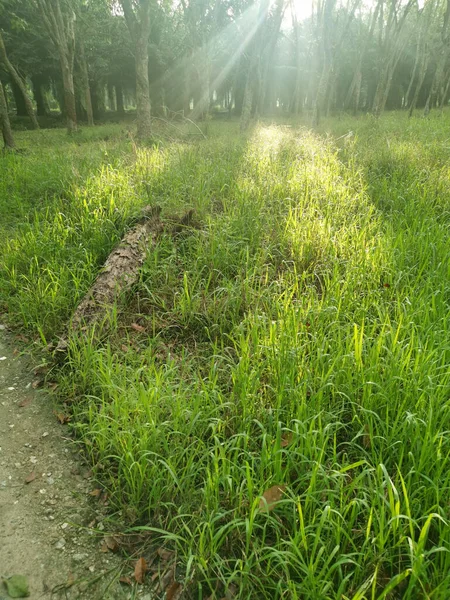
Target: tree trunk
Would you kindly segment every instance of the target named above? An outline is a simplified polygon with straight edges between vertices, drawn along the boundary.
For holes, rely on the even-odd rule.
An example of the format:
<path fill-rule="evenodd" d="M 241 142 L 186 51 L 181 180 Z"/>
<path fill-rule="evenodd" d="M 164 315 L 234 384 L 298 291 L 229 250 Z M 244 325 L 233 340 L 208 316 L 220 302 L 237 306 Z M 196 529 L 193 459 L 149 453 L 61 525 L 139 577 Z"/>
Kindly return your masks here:
<path fill-rule="evenodd" d="M 21 117 L 26 117 L 27 115 L 26 105 L 22 94 L 19 88 L 14 80 L 11 80 L 11 90 L 14 98 L 15 106 L 15 112 L 16 116 Z"/>
<path fill-rule="evenodd" d="M 79 42 L 79 52 L 78 61 L 80 69 L 81 79 L 81 86 L 83 91 L 84 101 L 88 125 L 89 127 L 94 125 L 93 109 L 92 104 L 91 91 L 89 81 L 89 77 L 88 66 L 85 54 L 84 43 L 80 35 Z"/>
<path fill-rule="evenodd" d="M 67 129 L 69 134 L 70 134 L 77 130 L 77 121 L 75 97 L 73 74 L 73 67 L 67 59 L 67 57 L 64 52 L 60 52 L 60 60 L 64 92 L 64 103 L 67 122 Z"/>
<path fill-rule="evenodd" d="M 136 45 L 135 61 L 136 65 L 136 104 L 137 126 L 137 137 L 142 140 L 150 137 L 152 132 L 151 119 L 151 109 L 149 88 L 148 65 L 148 41 L 145 39 L 139 41 Z"/>
<path fill-rule="evenodd" d="M 420 67 L 418 80 L 411 103 L 409 109 L 409 118 L 411 118 L 415 109 L 417 102 L 426 74 L 428 66 L 428 60 L 424 55 L 422 58 Z"/>
<path fill-rule="evenodd" d="M 240 131 L 243 132 L 247 130 L 249 126 L 251 117 L 251 113 L 253 100 L 253 82 L 252 78 L 249 73 L 247 79 L 244 94 L 240 124 Z"/>
<path fill-rule="evenodd" d="M 441 104 L 440 107 L 442 116 L 443 112 L 445 105 L 447 101 L 450 85 L 450 78 L 448 78 L 443 93 L 441 100 Z"/>
<path fill-rule="evenodd" d="M 24 82 L 8 58 L 2 36 L 0 31 L 0 62 L 2 62 L 9 73 L 15 86 L 19 89 L 25 104 L 26 111 L 32 123 L 33 129 L 39 129 L 39 125 L 35 114 L 33 104 L 27 92 Z"/>
<path fill-rule="evenodd" d="M 115 86 L 115 92 L 117 108 L 117 112 L 119 116 L 123 117 L 125 114 L 124 102 L 123 91 L 122 85 L 120 83 L 116 83 Z"/>
<path fill-rule="evenodd" d="M 409 99 L 419 66 L 422 54 L 424 50 L 423 50 L 421 42 L 422 36 L 422 32 L 420 29 L 414 65 L 410 80 L 404 100 L 404 108 L 408 108 L 409 104 Z"/>
<path fill-rule="evenodd" d="M 116 112 L 116 101 L 114 91 L 114 87 L 112 83 L 108 81 L 107 88 L 108 100 L 109 110 L 112 112 Z"/>
<path fill-rule="evenodd" d="M 151 136 L 152 129 L 151 120 L 151 109 L 148 65 L 149 61 L 148 44 L 150 32 L 150 0 L 141 0 L 134 9 L 131 0 L 120 0 L 129 32 L 134 45 L 134 50 L 136 77 L 136 102 L 137 124 L 137 137 L 142 140 Z"/>
<path fill-rule="evenodd" d="M 67 122 L 68 133 L 70 134 L 77 129 L 76 105 L 75 98 L 73 73 L 75 44 L 75 14 L 69 4 L 61 6 L 60 0 L 36 0 L 39 9 L 43 20 L 54 46 L 58 53 L 60 62 L 64 92 L 64 105 Z"/>
<path fill-rule="evenodd" d="M 4 89 L 2 84 L 0 80 L 0 125 L 5 148 L 9 148 L 11 149 L 15 147 L 15 144 L 11 129 L 4 90 Z"/>
<path fill-rule="evenodd" d="M 37 109 L 37 116 L 41 116 L 43 117 L 47 116 L 49 111 L 45 96 L 43 92 L 43 87 L 44 83 L 40 76 L 32 76 L 31 80 L 33 88 L 33 94 Z"/>

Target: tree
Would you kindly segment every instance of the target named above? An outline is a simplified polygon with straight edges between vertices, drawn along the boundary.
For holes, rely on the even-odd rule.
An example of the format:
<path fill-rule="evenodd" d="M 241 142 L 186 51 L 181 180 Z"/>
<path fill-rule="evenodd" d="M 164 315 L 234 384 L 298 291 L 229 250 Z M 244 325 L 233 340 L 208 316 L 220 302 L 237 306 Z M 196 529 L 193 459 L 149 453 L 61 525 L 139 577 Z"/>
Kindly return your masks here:
<path fill-rule="evenodd" d="M 67 128 L 69 133 L 77 130 L 77 121 L 73 72 L 74 68 L 75 40 L 75 12 L 70 4 L 61 5 L 60 0 L 34 0 L 42 18 L 48 33 L 58 53 L 61 70 L 64 92 L 64 102 L 67 121 Z"/>
<path fill-rule="evenodd" d="M 4 89 L 2 84 L 0 80 L 0 125 L 5 148 L 13 149 L 15 146 L 14 140 L 9 119 Z"/>
<path fill-rule="evenodd" d="M 24 83 L 20 76 L 11 62 L 9 61 L 1 31 L 0 32 L 0 60 L 4 65 L 8 71 L 14 83 L 19 89 L 24 101 L 27 113 L 32 123 L 34 129 L 39 129 L 39 125 L 35 114 L 32 102 L 28 94 Z"/>
<path fill-rule="evenodd" d="M 149 80 L 149 53 L 148 44 L 150 32 L 150 0 L 136 0 L 133 5 L 132 0 L 120 0 L 129 32 L 133 43 L 136 77 L 136 91 L 137 135 L 140 140 L 150 137 L 152 129 L 151 118 L 151 110 Z"/>

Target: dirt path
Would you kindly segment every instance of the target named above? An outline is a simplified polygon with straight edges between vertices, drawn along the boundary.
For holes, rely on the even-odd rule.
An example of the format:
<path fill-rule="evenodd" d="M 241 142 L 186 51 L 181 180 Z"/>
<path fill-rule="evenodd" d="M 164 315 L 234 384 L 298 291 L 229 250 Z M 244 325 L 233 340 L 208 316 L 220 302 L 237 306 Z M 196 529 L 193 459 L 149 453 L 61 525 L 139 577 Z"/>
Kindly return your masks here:
<path fill-rule="evenodd" d="M 130 589 L 114 581 L 110 590 L 107 583 L 120 571 L 120 559 L 114 554 L 100 552 L 100 539 L 90 530 L 78 527 L 89 525 L 102 530 L 101 514 L 89 493 L 95 487 L 72 442 L 62 437 L 66 432 L 56 419 L 51 401 L 45 393 L 33 390 L 31 384 L 33 376 L 24 359 L 13 358 L 13 350 L 8 344 L 4 326 L 0 326 L 0 578 L 18 574 L 28 577 L 31 600 L 52 598 L 89 599 L 125 599 L 131 596 Z M 5 587 L 0 583 L 0 600 L 8 597 Z M 60 587 L 72 579 L 78 582 L 67 590 Z"/>

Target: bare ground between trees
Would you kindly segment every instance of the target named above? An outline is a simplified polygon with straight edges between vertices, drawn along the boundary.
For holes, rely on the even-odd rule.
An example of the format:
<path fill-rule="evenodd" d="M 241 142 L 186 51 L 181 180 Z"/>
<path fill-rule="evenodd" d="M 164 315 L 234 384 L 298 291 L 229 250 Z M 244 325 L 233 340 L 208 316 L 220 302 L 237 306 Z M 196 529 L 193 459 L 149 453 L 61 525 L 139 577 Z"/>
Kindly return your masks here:
<path fill-rule="evenodd" d="M 15 357 L 4 330 L 0 330 L 0 432 L 0 576 L 4 578 L 18 574 L 27 576 L 31 600 L 46 598 L 95 599 L 99 598 L 122 599 L 130 598 L 131 590 L 117 581 L 122 561 L 116 554 L 100 552 L 101 541 L 92 529 L 102 529 L 102 509 L 97 509 L 90 493 L 95 485 L 73 442 L 65 437 L 65 427 L 59 424 L 54 413 L 51 399 L 43 392 L 34 390 L 31 384 L 33 376 L 24 359 Z M 8 598 L 5 587 L 0 583 L 0 599 Z M 113 585 L 108 590 L 109 582 L 115 578 Z M 67 583 L 74 582 L 74 586 L 66 587 Z"/>

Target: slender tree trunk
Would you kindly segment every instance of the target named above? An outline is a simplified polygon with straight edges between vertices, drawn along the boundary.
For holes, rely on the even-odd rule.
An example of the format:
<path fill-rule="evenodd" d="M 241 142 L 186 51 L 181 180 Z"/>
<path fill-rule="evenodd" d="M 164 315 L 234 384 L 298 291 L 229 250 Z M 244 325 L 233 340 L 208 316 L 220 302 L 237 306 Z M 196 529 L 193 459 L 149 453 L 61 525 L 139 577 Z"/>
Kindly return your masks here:
<path fill-rule="evenodd" d="M 89 81 L 89 77 L 88 66 L 85 54 L 84 43 L 80 35 L 78 44 L 79 46 L 79 53 L 78 60 L 80 69 L 81 79 L 81 84 L 83 91 L 85 108 L 87 117 L 88 126 L 93 126 L 94 124 L 93 108 L 92 104 L 91 91 Z"/>
<path fill-rule="evenodd" d="M 11 80 L 11 90 L 14 98 L 15 106 L 15 112 L 16 116 L 21 117 L 27 117 L 28 115 L 23 95 L 20 89 L 14 80 Z"/>
<path fill-rule="evenodd" d="M 34 76 L 31 78 L 33 89 L 33 94 L 37 109 L 37 116 L 46 117 L 49 111 L 47 103 L 43 91 L 43 87 L 44 83 L 40 76 Z"/>
<path fill-rule="evenodd" d="M 121 84 L 116 82 L 115 87 L 115 92 L 117 108 L 117 112 L 119 116 L 123 117 L 125 114 L 124 104 L 123 89 Z"/>
<path fill-rule="evenodd" d="M 247 130 L 249 126 L 251 118 L 251 114 L 253 101 L 253 79 L 251 73 L 253 65 L 253 61 L 250 61 L 250 63 L 248 66 L 248 70 L 244 92 L 243 99 L 241 116 L 240 123 L 240 129 L 242 133 Z"/>
<path fill-rule="evenodd" d="M 440 107 L 442 116 L 443 112 L 445 105 L 447 101 L 449 91 L 450 87 L 450 76 L 447 80 L 441 100 L 441 104 Z"/>
<path fill-rule="evenodd" d="M 136 98 L 137 120 L 137 135 L 139 139 L 150 138 L 152 129 L 151 122 L 151 109 L 149 88 L 148 65 L 148 39 L 140 39 L 136 45 L 136 52 L 135 56 L 136 68 Z"/>
<path fill-rule="evenodd" d="M 9 73 L 15 85 L 19 88 L 24 100 L 26 111 L 32 123 L 33 129 L 39 129 L 39 125 L 35 114 L 33 104 L 27 92 L 24 82 L 8 58 L 2 36 L 0 30 L 0 62 L 2 62 Z"/>
<path fill-rule="evenodd" d="M 135 10 L 131 0 L 120 0 L 124 13 L 126 22 L 134 45 L 134 50 L 136 77 L 136 102 L 137 124 L 137 137 L 142 140 L 151 136 L 152 129 L 151 120 L 151 109 L 148 66 L 149 62 L 148 47 L 148 43 L 150 32 L 150 0 L 140 0 Z"/>
<path fill-rule="evenodd" d="M 77 122 L 73 72 L 74 64 L 75 40 L 75 14 L 69 3 L 65 4 L 61 7 L 60 0 L 35 0 L 41 14 L 41 16 L 56 50 L 59 56 L 64 92 L 64 106 L 67 123 L 68 134 L 70 134 L 77 129 Z"/>
<path fill-rule="evenodd" d="M 420 66 L 418 79 L 417 83 L 411 103 L 409 107 L 409 118 L 411 118 L 415 109 L 419 95 L 423 85 L 425 78 L 428 66 L 428 59 L 423 55 Z"/>
<path fill-rule="evenodd" d="M 5 148 L 13 149 L 15 146 L 14 138 L 13 137 L 7 108 L 6 99 L 3 86 L 0 80 L 0 125 Z"/>
<path fill-rule="evenodd" d="M 131 0 L 120 0 L 124 13 L 126 22 L 134 45 L 134 50 L 136 77 L 136 103 L 137 125 L 137 137 L 142 140 L 150 137 L 152 132 L 151 117 L 151 109 L 148 65 L 149 61 L 148 50 L 148 43 L 150 32 L 150 0 L 140 0 L 135 10 Z"/>
<path fill-rule="evenodd" d="M 107 85 L 108 103 L 110 111 L 115 112 L 116 112 L 116 101 L 114 91 L 114 87 L 112 83 L 110 82 L 109 81 Z"/>
<path fill-rule="evenodd" d="M 67 57 L 64 52 L 60 52 L 60 60 L 64 92 L 64 102 L 67 124 L 68 133 L 70 134 L 77 130 L 77 121 L 76 108 L 73 73 L 73 67 L 67 59 Z"/>
<path fill-rule="evenodd" d="M 413 70 L 411 76 L 404 100 L 404 108 L 408 108 L 409 104 L 409 99 L 417 73 L 423 53 L 423 50 L 421 42 L 422 36 L 422 30 L 419 34 L 418 42 Z"/>
<path fill-rule="evenodd" d="M 293 108 L 293 112 L 297 117 L 302 111 L 302 107 L 303 99 L 302 88 L 301 65 L 301 48 L 299 30 L 299 26 L 296 18 L 294 18 L 295 46 L 296 68 L 295 80 L 294 95 Z"/>

